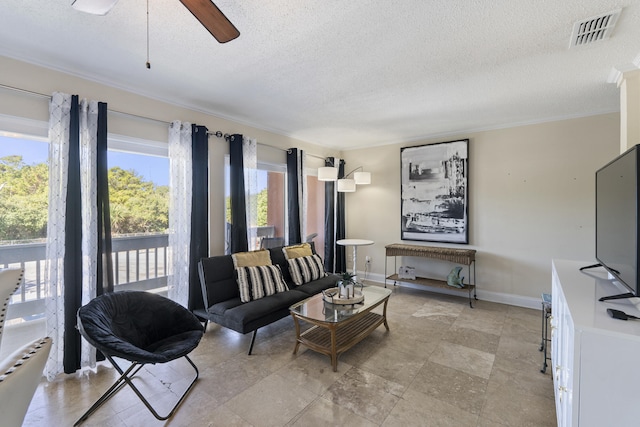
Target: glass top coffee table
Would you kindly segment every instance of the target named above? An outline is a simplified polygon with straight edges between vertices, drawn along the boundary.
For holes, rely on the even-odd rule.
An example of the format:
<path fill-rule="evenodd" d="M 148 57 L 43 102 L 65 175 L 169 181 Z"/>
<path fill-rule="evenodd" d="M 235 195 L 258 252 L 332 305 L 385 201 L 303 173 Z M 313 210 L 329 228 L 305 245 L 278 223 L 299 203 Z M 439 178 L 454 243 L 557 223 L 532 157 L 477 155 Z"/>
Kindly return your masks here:
<path fill-rule="evenodd" d="M 337 371 L 337 358 L 339 354 L 347 350 L 369 335 L 375 329 L 382 324 L 389 330 L 386 315 L 386 309 L 391 290 L 373 286 L 363 287 L 364 302 L 357 304 L 349 305 L 333 304 L 324 301 L 322 294 L 315 295 L 291 306 L 290 311 L 296 327 L 296 342 L 294 354 L 298 351 L 299 345 L 303 344 L 313 350 L 328 355 L 331 359 L 333 371 Z M 314 326 L 301 333 L 300 324 L 301 320 Z M 372 310 L 383 304 L 382 314 L 372 312 Z"/>

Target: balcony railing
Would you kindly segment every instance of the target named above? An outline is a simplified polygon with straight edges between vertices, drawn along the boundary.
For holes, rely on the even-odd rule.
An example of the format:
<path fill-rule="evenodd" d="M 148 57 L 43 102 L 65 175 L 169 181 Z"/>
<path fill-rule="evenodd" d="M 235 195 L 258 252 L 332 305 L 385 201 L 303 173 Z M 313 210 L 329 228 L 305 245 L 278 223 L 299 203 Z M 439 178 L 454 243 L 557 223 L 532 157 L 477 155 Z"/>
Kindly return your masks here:
<path fill-rule="evenodd" d="M 121 237 L 114 237 L 112 242 L 114 270 L 114 284 L 116 290 L 150 290 L 166 295 L 167 278 L 168 240 L 168 234 L 151 234 Z M 44 299 L 45 295 L 44 273 L 45 269 L 46 246 L 45 242 L 35 243 L 0 245 L 0 268 L 19 267 L 24 269 L 25 273 L 23 282 L 11 298 L 10 309 L 7 313 L 7 319 L 23 318 L 27 319 L 41 317 L 45 309 Z"/>

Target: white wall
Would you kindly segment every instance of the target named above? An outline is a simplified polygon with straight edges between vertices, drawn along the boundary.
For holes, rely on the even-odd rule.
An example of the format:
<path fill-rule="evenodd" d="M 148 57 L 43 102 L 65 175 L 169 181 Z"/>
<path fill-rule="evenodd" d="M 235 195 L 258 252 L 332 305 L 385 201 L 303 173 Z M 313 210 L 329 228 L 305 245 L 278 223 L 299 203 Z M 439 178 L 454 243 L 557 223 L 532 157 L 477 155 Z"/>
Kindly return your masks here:
<path fill-rule="evenodd" d="M 538 307 L 541 293 L 550 291 L 551 258 L 565 258 L 593 262 L 595 250 L 595 194 L 595 171 L 618 154 L 620 126 L 618 113 L 460 135 L 438 139 L 344 152 L 348 170 L 361 165 L 373 174 L 371 186 L 358 186 L 357 192 L 347 194 L 347 237 L 373 239 L 375 245 L 360 248 L 358 254 L 360 271 L 366 255 L 372 256 L 372 279 L 383 280 L 385 245 L 400 242 L 400 147 L 469 138 L 470 245 L 454 245 L 407 241 L 403 243 L 473 248 L 477 250 L 477 285 L 480 298 Z M 420 273 L 443 279 L 451 268 L 451 264 L 411 258 L 404 263 L 415 266 Z M 391 259 L 388 268 L 393 269 Z"/>
<path fill-rule="evenodd" d="M 261 143 L 281 148 L 297 147 L 319 156 L 339 156 L 337 152 L 305 142 L 216 117 L 212 115 L 146 97 L 67 74 L 0 56 L 0 84 L 14 87 L 42 94 L 50 94 L 55 91 L 77 94 L 81 97 L 106 102 L 110 111 L 118 111 L 168 122 L 179 120 L 207 126 L 210 131 L 218 131 L 230 134 L 239 133 L 255 138 Z M 224 253 L 224 159 L 228 151 L 228 144 L 222 139 L 211 137 L 209 141 L 210 199 L 210 254 L 215 255 Z M 48 102 L 45 98 L 0 88 L 0 115 L 4 115 L 48 122 Z M 108 129 L 110 133 L 157 141 L 167 141 L 168 130 L 165 124 L 147 120 L 141 120 L 130 116 L 111 113 L 108 118 Z M 259 146 L 258 155 L 268 161 L 273 161 L 278 158 L 284 163 L 285 155 L 283 151 Z M 310 163 L 314 163 L 316 159 L 310 159 Z"/>
<path fill-rule="evenodd" d="M 359 249 L 359 270 L 366 255 L 372 256 L 373 278 L 382 279 L 384 271 L 384 245 L 400 241 L 400 147 L 465 138 L 470 138 L 470 245 L 466 246 L 477 250 L 478 293 L 481 298 L 524 304 L 539 301 L 540 293 L 550 291 L 550 264 L 552 257 L 594 261 L 594 171 L 619 153 L 620 122 L 618 113 L 598 116 L 505 129 L 343 152 L 349 170 L 361 165 L 373 174 L 371 185 L 359 187 L 356 193 L 347 194 L 347 237 L 372 239 L 376 244 Z M 168 122 L 178 120 L 194 122 L 225 133 L 241 133 L 257 138 L 259 142 L 283 148 L 299 147 L 319 156 L 338 156 L 342 154 L 300 141 L 87 80 L 0 56 L 0 83 L 44 94 L 61 91 L 108 103 L 109 109 L 149 117 Z M 224 212 L 223 161 L 229 147 L 220 139 L 210 138 L 210 158 L 211 254 L 221 254 L 224 249 L 223 234 Z M 48 107 L 45 99 L 0 89 L 0 114 L 15 116 L 44 121 L 48 121 Z M 111 113 L 108 132 L 166 142 L 166 125 Z M 420 271 L 442 277 L 452 267 L 447 264 L 411 260 Z"/>

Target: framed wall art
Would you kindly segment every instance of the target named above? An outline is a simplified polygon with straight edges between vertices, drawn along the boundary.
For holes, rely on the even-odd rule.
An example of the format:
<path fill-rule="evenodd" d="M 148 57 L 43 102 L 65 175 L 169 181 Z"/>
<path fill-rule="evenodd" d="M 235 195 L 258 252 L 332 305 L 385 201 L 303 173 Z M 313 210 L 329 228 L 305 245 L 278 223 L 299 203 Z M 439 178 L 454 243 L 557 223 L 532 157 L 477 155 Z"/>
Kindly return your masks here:
<path fill-rule="evenodd" d="M 411 240 L 468 244 L 468 151 L 469 139 L 460 140 L 410 147 L 401 148 L 401 240 Z"/>

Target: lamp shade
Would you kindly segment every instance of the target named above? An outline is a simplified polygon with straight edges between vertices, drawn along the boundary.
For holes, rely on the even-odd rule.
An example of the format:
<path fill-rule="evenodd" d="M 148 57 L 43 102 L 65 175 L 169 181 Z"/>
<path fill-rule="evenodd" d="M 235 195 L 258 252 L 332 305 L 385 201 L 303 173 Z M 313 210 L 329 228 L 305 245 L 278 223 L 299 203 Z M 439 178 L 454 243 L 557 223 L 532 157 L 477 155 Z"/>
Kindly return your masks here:
<path fill-rule="evenodd" d="M 318 169 L 318 180 L 321 181 L 336 181 L 337 179 L 338 173 L 338 169 L 335 167 L 321 167 L 319 168 Z"/>
<path fill-rule="evenodd" d="M 339 179 L 337 182 L 337 191 L 340 192 L 355 192 L 356 188 L 356 184 L 354 179 Z"/>
<path fill-rule="evenodd" d="M 355 172 L 354 175 L 355 184 L 362 185 L 371 183 L 371 176 L 370 172 Z"/>
<path fill-rule="evenodd" d="M 72 7 L 77 10 L 83 12 L 96 15 L 104 15 L 108 13 L 117 2 L 119 0 L 73 0 Z"/>

